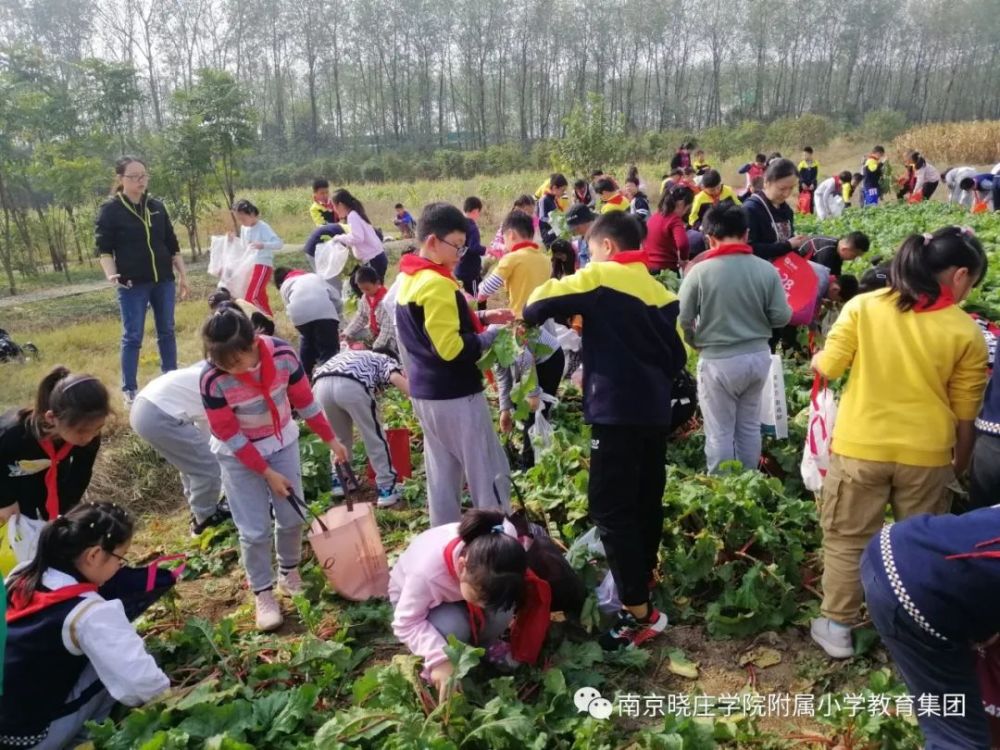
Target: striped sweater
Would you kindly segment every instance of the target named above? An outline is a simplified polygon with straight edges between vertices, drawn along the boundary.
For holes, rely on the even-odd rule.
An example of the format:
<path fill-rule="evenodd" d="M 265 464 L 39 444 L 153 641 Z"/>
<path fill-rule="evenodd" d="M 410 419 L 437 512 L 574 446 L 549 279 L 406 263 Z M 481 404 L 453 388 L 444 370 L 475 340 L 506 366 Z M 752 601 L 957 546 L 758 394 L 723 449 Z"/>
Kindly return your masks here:
<path fill-rule="evenodd" d="M 291 412 L 293 407 L 320 438 L 327 442 L 333 439 L 334 435 L 324 414 L 315 400 L 298 357 L 287 341 L 260 335 L 256 340 L 261 359 L 259 365 L 246 375 L 235 376 L 208 362 L 202 374 L 200 388 L 212 437 L 212 451 L 235 456 L 251 470 L 263 474 L 268 468 L 266 457 L 298 439 L 298 429 Z M 270 383 L 268 398 L 262 393 L 261 382 Z"/>

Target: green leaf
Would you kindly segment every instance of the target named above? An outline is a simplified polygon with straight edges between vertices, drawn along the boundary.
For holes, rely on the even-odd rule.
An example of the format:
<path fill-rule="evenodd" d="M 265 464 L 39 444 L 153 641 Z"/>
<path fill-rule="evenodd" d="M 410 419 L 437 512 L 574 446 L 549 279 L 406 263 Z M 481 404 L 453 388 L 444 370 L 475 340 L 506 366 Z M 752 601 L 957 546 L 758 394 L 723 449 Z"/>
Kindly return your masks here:
<path fill-rule="evenodd" d="M 313 684 L 307 683 L 295 689 L 284 707 L 274 720 L 267 734 L 267 740 L 272 741 L 280 734 L 293 734 L 311 713 L 312 709 L 316 702 L 318 688 Z"/>

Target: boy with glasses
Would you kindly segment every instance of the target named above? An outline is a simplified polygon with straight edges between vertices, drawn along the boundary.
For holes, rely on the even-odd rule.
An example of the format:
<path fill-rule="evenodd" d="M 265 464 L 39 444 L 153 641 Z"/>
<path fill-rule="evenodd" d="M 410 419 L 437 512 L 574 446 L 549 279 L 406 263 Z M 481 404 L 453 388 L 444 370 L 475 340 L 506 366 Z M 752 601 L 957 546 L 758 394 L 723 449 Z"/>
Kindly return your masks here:
<path fill-rule="evenodd" d="M 503 324 L 513 319 L 510 310 L 472 311 L 453 272 L 466 250 L 467 216 L 447 202 L 426 205 L 418 222 L 419 253 L 406 255 L 401 258 L 395 308 L 397 336 L 405 371 L 409 379 L 413 409 L 423 429 L 428 502 L 431 527 L 460 521 L 462 488 L 467 483 L 474 507 L 496 509 L 497 500 L 494 494 L 495 484 L 505 511 L 509 511 L 509 484 L 496 478 L 509 476 L 509 465 L 493 426 L 490 411 L 483 391 L 482 374 L 477 363 L 484 351 L 491 345 Z"/>

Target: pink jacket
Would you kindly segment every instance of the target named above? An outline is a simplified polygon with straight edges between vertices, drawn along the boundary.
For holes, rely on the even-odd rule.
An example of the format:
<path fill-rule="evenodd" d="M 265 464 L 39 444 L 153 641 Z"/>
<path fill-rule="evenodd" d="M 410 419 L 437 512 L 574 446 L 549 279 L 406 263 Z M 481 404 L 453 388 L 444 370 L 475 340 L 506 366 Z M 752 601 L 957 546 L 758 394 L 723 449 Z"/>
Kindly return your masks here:
<path fill-rule="evenodd" d="M 389 597 L 394 609 L 392 628 L 395 635 L 414 654 L 424 658 L 425 675 L 448 658 L 443 649 L 448 642 L 427 619 L 428 612 L 439 604 L 464 601 L 458 581 L 448 571 L 443 555 L 446 545 L 458 536 L 458 522 L 432 528 L 416 536 L 394 566 L 390 574 Z M 454 552 L 455 560 L 459 557 L 464 546 L 459 542 Z"/>

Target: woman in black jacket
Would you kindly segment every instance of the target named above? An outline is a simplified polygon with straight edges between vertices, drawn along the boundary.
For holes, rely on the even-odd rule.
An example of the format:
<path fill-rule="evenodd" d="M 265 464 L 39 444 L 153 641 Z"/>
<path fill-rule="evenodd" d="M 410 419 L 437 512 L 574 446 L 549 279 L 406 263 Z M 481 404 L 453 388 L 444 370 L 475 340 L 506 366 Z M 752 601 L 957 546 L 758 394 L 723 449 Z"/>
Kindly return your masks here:
<path fill-rule="evenodd" d="M 154 315 L 162 372 L 173 370 L 178 366 L 174 332 L 175 269 L 182 299 L 186 298 L 188 291 L 185 268 L 176 236 L 164 205 L 147 194 L 149 175 L 145 163 L 135 157 L 122 157 L 116 164 L 117 185 L 114 193 L 100 208 L 96 221 L 96 250 L 108 281 L 116 285 L 123 326 L 121 349 L 122 388 L 126 405 L 130 405 L 138 390 L 137 374 L 147 309 L 151 307 Z"/>
<path fill-rule="evenodd" d="M 748 244 L 753 248 L 754 254 L 767 260 L 773 260 L 797 250 L 809 237 L 794 234 L 794 212 L 786 202 L 798 183 L 798 172 L 795 164 L 790 159 L 778 158 L 769 163 L 764 176 L 764 187 L 762 193 L 754 193 L 744 205 L 748 220 L 749 230 Z"/>

